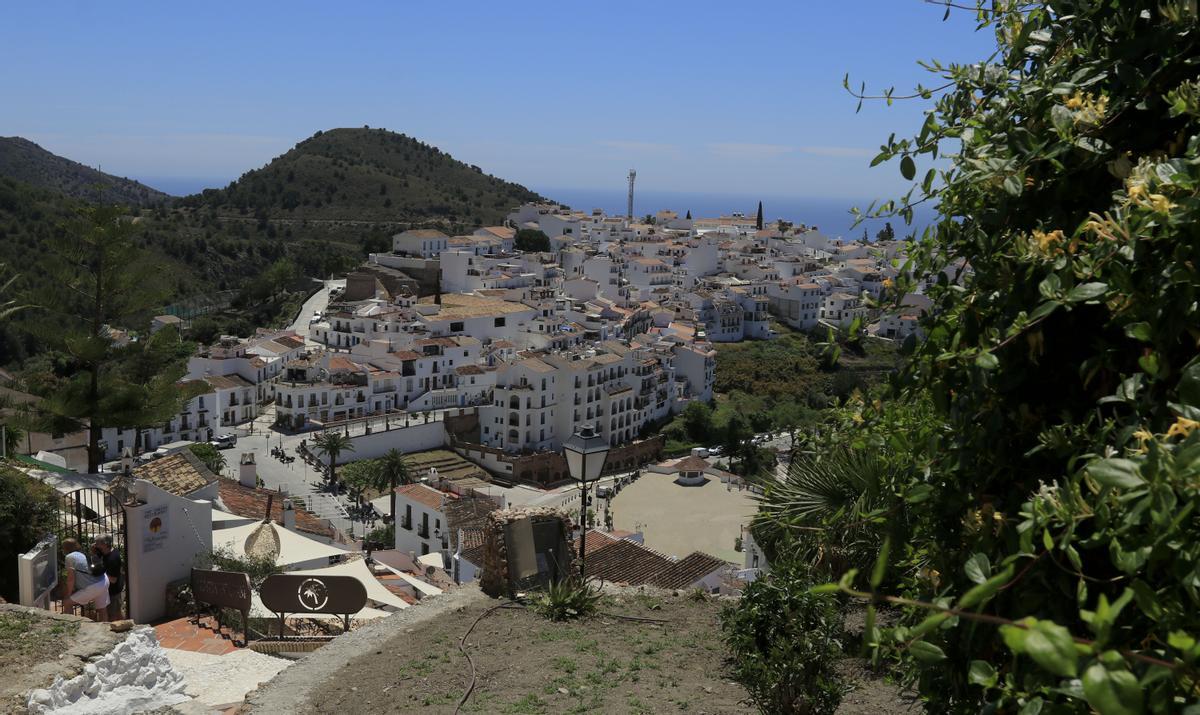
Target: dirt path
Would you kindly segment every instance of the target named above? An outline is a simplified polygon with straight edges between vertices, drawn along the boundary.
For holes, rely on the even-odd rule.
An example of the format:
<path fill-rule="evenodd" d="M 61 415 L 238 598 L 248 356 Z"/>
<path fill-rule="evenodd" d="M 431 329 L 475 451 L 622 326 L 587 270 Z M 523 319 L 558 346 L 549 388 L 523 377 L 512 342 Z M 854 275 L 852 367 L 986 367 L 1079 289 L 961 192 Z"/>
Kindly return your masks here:
<path fill-rule="evenodd" d="M 604 615 L 582 621 L 554 624 L 527 610 L 495 610 L 477 625 L 466 644 L 479 672 L 475 689 L 463 712 L 488 713 L 585 713 L 608 712 L 647 713 L 674 712 L 719 714 L 752 712 L 743 689 L 727 679 L 719 637 L 719 602 L 643 596 L 607 597 L 603 610 L 608 613 L 659 619 L 664 623 L 638 622 Z M 343 665 L 312 690 L 312 696 L 296 710 L 303 713 L 370 712 L 452 712 L 470 681 L 470 668 L 458 649 L 458 640 L 476 618 L 497 602 L 485 601 L 404 630 Z"/>

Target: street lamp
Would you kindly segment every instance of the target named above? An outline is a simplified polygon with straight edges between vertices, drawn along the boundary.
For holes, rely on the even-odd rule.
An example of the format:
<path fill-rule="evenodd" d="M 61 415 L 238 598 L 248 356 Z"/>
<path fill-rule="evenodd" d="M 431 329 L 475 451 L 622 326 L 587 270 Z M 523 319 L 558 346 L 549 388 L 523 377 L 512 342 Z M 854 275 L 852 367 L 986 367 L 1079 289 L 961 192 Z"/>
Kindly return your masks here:
<path fill-rule="evenodd" d="M 580 543 L 579 547 L 580 575 L 584 576 L 585 548 L 587 524 L 586 517 L 588 499 L 587 482 L 596 480 L 602 472 L 609 449 L 607 441 L 596 432 L 593 425 L 587 423 L 574 435 L 563 443 L 564 454 L 570 475 L 579 481 L 581 492 L 580 517 Z"/>

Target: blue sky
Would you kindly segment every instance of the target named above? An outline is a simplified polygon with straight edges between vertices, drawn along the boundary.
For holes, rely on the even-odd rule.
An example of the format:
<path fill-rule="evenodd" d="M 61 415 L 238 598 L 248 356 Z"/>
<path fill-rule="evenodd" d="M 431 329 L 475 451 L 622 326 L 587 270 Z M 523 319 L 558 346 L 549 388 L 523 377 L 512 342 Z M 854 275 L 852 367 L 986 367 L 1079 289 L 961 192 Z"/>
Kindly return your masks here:
<path fill-rule="evenodd" d="M 637 167 L 640 187 L 663 191 L 853 198 L 890 194 L 903 185 L 894 166 L 868 170 L 868 161 L 889 133 L 907 134 L 920 127 L 921 104 L 866 105 L 860 114 L 840 85 L 844 72 L 875 86 L 907 87 L 929 78 L 916 60 L 974 61 L 986 55 L 994 41 L 965 15 L 942 23 L 942 9 L 917 0 L 733 2 L 399 2 L 379 3 L 255 2 L 152 3 L 26 2 L 6 4 L 0 38 L 0 135 L 23 135 L 58 153 L 114 173 L 155 182 L 183 179 L 221 185 L 279 154 L 320 128 L 371 125 L 413 135 L 497 175 L 537 188 L 621 188 L 628 167 Z"/>

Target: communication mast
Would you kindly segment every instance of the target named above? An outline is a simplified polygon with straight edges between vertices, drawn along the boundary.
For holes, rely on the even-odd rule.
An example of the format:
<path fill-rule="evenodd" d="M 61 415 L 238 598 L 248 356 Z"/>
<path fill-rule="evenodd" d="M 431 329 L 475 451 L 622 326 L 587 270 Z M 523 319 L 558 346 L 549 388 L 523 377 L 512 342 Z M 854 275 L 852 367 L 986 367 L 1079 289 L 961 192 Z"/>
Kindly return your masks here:
<path fill-rule="evenodd" d="M 634 192 L 634 185 L 636 176 L 636 172 L 634 169 L 630 169 L 628 176 L 628 188 L 627 211 L 627 219 L 632 220 L 634 216 L 633 210 Z"/>

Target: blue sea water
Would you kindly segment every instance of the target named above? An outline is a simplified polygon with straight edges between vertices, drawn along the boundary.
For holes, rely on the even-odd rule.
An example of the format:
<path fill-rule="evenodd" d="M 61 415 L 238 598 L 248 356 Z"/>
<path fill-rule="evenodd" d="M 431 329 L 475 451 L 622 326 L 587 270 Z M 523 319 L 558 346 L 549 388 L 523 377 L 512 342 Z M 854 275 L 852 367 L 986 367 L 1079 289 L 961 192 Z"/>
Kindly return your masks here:
<path fill-rule="evenodd" d="M 871 238 L 884 227 L 885 220 L 869 219 L 854 227 L 850 209 L 855 206 L 865 211 L 873 197 L 835 199 L 788 196 L 718 194 L 635 190 L 634 212 L 638 217 L 666 209 L 675 211 L 682 217 L 689 209 L 693 218 L 712 217 L 740 212 L 748 216 L 756 215 L 758 201 L 763 201 L 765 221 L 780 219 L 817 227 L 829 236 L 856 239 L 866 230 Z M 597 207 L 612 215 L 625 215 L 627 196 L 624 191 L 537 187 L 539 193 L 574 209 L 588 211 Z M 923 207 L 916 207 L 913 225 L 906 232 L 901 219 L 890 220 L 898 238 L 915 229 L 920 230 L 934 220 L 934 213 Z"/>

